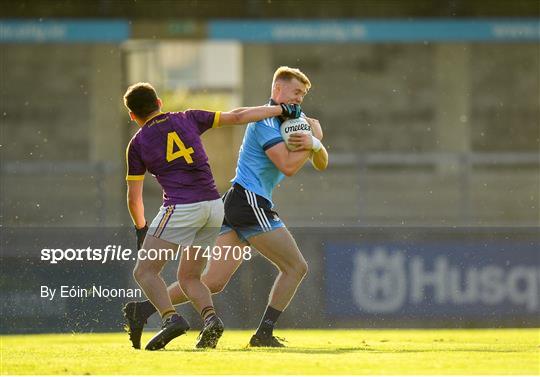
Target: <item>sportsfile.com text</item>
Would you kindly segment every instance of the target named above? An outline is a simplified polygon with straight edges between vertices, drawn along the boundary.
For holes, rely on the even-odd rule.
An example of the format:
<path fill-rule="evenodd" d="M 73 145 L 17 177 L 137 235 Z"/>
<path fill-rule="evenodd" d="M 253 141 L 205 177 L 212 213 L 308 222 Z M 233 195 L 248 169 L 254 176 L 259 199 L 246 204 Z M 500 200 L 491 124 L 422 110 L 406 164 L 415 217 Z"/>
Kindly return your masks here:
<path fill-rule="evenodd" d="M 187 259 L 196 259 L 200 257 L 217 260 L 221 259 L 248 260 L 252 258 L 252 251 L 250 246 L 239 247 L 223 246 L 208 246 L 204 247 L 200 246 L 194 246 L 186 247 L 180 246 L 176 249 L 147 249 L 133 250 L 128 248 L 124 248 L 120 245 L 108 245 L 104 248 L 93 248 L 89 246 L 85 248 L 45 248 L 41 249 L 41 261 L 49 262 L 49 264 L 58 264 L 58 262 L 70 261 L 97 261 L 103 263 L 110 261 L 151 260 L 180 260 L 183 253 L 185 253 Z"/>

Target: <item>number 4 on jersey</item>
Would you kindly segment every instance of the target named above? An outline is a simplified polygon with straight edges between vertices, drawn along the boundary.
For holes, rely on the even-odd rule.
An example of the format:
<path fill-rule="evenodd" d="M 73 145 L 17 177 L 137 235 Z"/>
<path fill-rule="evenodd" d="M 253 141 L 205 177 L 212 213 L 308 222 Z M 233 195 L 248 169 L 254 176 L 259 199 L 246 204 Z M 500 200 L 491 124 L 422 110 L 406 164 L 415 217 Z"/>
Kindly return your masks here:
<path fill-rule="evenodd" d="M 167 136 L 167 149 L 166 158 L 168 163 L 178 158 L 183 157 L 188 164 L 192 164 L 193 160 L 191 156 L 194 152 L 194 149 L 191 147 L 187 148 L 180 138 L 176 132 L 169 132 Z M 174 153 L 175 146 L 179 149 Z"/>

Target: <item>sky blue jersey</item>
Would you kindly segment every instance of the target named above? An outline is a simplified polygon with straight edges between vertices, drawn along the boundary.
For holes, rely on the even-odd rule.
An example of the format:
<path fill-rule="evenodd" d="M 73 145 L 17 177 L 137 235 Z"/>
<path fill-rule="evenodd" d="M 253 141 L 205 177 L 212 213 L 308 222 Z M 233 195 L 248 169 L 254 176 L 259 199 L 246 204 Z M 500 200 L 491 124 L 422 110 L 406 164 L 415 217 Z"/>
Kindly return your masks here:
<path fill-rule="evenodd" d="M 272 196 L 272 192 L 276 185 L 284 178 L 284 174 L 280 171 L 268 157 L 265 151 L 279 143 L 284 142 L 280 132 L 280 128 L 281 122 L 278 117 L 269 118 L 253 123 L 248 124 L 244 136 L 242 144 L 240 148 L 238 162 L 235 176 L 231 182 L 240 184 L 245 188 L 265 198 L 271 202 L 273 207 Z"/>

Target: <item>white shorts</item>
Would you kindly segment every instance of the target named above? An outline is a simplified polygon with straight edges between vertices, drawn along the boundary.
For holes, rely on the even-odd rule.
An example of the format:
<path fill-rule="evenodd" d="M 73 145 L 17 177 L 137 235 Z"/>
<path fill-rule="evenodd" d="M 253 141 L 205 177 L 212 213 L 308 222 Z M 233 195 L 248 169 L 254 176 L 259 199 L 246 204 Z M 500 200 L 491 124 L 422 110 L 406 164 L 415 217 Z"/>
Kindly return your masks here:
<path fill-rule="evenodd" d="M 224 216 L 224 210 L 222 198 L 214 200 L 187 204 L 179 204 L 167 206 L 161 206 L 159 213 L 154 219 L 151 224 L 147 234 L 181 246 L 199 246 L 204 247 L 208 246 L 213 247 L 219 234 Z"/>

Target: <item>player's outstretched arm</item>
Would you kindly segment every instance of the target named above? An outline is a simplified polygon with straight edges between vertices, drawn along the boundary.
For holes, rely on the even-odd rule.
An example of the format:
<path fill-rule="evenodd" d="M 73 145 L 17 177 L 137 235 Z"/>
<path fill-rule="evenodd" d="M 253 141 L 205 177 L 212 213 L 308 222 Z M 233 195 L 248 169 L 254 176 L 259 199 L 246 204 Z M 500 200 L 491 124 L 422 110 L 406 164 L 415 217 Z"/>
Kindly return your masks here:
<path fill-rule="evenodd" d="M 129 212 L 134 224 L 138 229 L 143 228 L 146 224 L 144 213 L 143 194 L 143 180 L 127 180 L 127 203 Z"/>
<path fill-rule="evenodd" d="M 301 109 L 299 105 L 276 105 L 274 106 L 269 106 L 247 107 L 235 109 L 228 112 L 221 112 L 219 120 L 219 125 L 236 125 L 259 121 L 268 118 L 282 115 L 293 118 L 299 117 L 301 113 Z"/>

